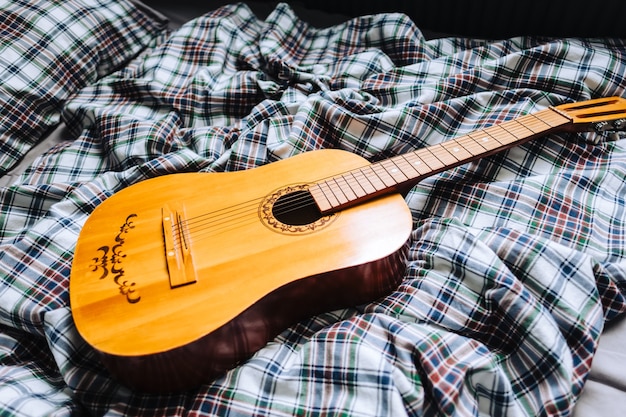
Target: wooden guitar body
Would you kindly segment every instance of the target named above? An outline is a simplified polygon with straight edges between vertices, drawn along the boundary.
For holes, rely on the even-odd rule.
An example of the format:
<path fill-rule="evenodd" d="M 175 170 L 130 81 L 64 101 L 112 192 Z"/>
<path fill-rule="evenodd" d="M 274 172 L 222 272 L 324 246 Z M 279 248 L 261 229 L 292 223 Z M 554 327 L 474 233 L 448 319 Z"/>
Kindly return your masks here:
<path fill-rule="evenodd" d="M 317 313 L 374 300 L 395 289 L 404 273 L 407 241 L 412 229 L 411 215 L 402 197 L 396 194 L 380 197 L 359 206 L 328 215 L 303 208 L 303 191 L 313 181 L 367 165 L 365 160 L 348 152 L 325 150 L 307 153 L 272 164 L 243 172 L 173 174 L 141 182 L 112 196 L 95 210 L 84 225 L 76 250 L 70 283 L 70 300 L 75 323 L 82 337 L 99 352 L 105 365 L 117 378 L 133 388 L 145 391 L 167 391 L 191 388 L 211 379 L 249 357 L 292 323 Z"/>
<path fill-rule="evenodd" d="M 396 288 L 404 272 L 408 238 L 412 229 L 411 213 L 398 192 L 436 173 L 558 131 L 596 131 L 623 130 L 626 126 L 626 100 L 618 96 L 552 107 L 437 144 L 371 164 L 354 154 L 337 150 L 314 151 L 248 171 L 228 173 L 196 173 L 176 174 L 144 181 L 118 192 L 94 210 L 79 236 L 70 278 L 70 302 L 75 323 L 82 337 L 101 354 L 103 362 L 118 379 L 132 387 L 146 391 L 170 391 L 186 389 L 208 381 L 246 359 L 292 323 L 316 313 L 375 300 Z"/>

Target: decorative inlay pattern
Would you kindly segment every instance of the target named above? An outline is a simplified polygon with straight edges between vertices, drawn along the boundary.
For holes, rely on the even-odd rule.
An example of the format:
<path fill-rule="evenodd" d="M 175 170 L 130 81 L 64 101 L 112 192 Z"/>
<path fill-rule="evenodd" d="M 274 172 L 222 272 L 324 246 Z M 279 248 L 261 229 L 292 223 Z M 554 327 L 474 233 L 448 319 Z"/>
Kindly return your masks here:
<path fill-rule="evenodd" d="M 125 296 L 128 302 L 132 304 L 139 302 L 141 298 L 136 287 L 136 283 L 125 279 L 125 273 L 122 265 L 126 255 L 123 250 L 124 245 L 126 240 L 125 235 L 135 228 L 133 220 L 138 215 L 134 214 L 130 214 L 121 226 L 119 232 L 114 239 L 115 244 L 101 246 L 97 251 L 101 253 L 95 256 L 91 265 L 92 271 L 100 274 L 99 279 L 102 280 L 107 278 L 111 273 L 113 276 L 113 281 L 118 287 L 121 295 Z"/>
<path fill-rule="evenodd" d="M 265 197 L 259 206 L 258 213 L 262 223 L 272 230 L 283 234 L 298 235 L 311 233 L 330 224 L 338 215 L 337 213 L 326 215 L 322 215 L 317 208 L 317 205 L 308 191 L 309 184 L 300 184 L 298 185 L 292 185 L 279 189 Z M 310 219 L 310 221 L 302 222 L 287 222 L 279 220 L 281 211 L 287 213 L 290 217 L 294 218 Z"/>

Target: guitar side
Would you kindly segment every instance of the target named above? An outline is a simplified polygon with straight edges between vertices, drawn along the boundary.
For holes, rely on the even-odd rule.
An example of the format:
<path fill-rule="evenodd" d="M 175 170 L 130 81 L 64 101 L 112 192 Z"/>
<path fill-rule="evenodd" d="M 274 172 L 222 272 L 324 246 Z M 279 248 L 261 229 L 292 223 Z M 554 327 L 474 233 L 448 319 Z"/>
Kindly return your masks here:
<path fill-rule="evenodd" d="M 288 214 L 283 217 L 276 208 L 299 200 L 309 183 L 369 164 L 363 158 L 336 149 L 306 153 L 275 163 L 243 172 L 174 174 L 141 182 L 114 195 L 97 208 L 87 221 L 79 238 L 70 280 L 70 300 L 74 319 L 81 336 L 100 353 L 104 363 L 118 379 L 135 388 L 147 391 L 169 391 L 189 388 L 211 379 L 249 357 L 289 325 L 313 314 L 373 300 L 394 290 L 403 274 L 407 240 L 412 228 L 411 215 L 402 197 L 392 194 L 337 213 L 299 220 Z"/>

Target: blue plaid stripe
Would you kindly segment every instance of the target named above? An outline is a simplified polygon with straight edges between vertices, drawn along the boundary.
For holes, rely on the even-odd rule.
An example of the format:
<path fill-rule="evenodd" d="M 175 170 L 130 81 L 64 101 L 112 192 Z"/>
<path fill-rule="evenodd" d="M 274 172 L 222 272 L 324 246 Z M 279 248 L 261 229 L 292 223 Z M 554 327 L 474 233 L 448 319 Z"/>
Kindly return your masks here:
<path fill-rule="evenodd" d="M 6 415 L 27 417 L 35 415 L 55 414 L 60 415 L 71 415 L 82 411 L 81 405 L 74 402 L 71 395 L 65 388 L 65 383 L 52 358 L 48 353 L 48 345 L 45 338 L 23 333 L 7 327 L 0 326 L 0 398 L 2 398 L 2 413 Z"/>
<path fill-rule="evenodd" d="M 397 291 L 374 303 L 319 315 L 290 327 L 243 365 L 191 393 L 154 396 L 131 392 L 109 377 L 91 348 L 80 339 L 73 325 L 67 291 L 71 258 L 80 227 L 92 210 L 114 192 L 143 179 L 175 172 L 242 170 L 317 148 L 343 148 L 375 160 L 432 144 L 560 102 L 624 93 L 626 63 L 622 41 L 520 38 L 490 42 L 450 38 L 426 42 L 417 28 L 404 16 L 396 14 L 364 17 L 329 29 L 315 29 L 301 22 L 285 4 L 280 6 L 262 23 L 245 5 L 228 6 L 190 22 L 132 60 L 125 68 L 82 87 L 61 109 L 73 141 L 60 145 L 38 159 L 13 186 L 0 189 L 0 341 L 0 381 L 11 397 L 0 396 L 0 403 L 9 415 L 24 415 L 23 406 L 41 403 L 61 415 L 77 409 L 96 415 L 441 415 L 568 415 L 584 384 L 604 322 L 622 315 L 626 307 L 624 178 L 626 154 L 622 140 L 591 145 L 597 134 L 557 134 L 422 180 L 406 197 L 415 223 L 405 277 Z"/>
<path fill-rule="evenodd" d="M 0 8 L 0 72 L 2 76 L 0 83 L 0 172 L 4 173 L 11 169 L 42 136 L 59 123 L 63 104 L 70 95 L 104 75 L 112 72 L 153 42 L 160 30 L 159 24 L 128 3 L 104 0 L 54 2 L 50 1 L 36 2 L 19 0 L 4 3 Z"/>

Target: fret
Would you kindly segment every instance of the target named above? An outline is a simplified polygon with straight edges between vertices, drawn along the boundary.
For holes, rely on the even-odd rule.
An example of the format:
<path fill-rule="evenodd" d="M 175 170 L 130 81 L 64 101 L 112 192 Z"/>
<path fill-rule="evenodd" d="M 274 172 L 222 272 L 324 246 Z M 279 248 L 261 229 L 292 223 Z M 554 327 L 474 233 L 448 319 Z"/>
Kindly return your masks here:
<path fill-rule="evenodd" d="M 346 203 L 350 201 L 347 197 L 343 192 L 337 183 L 336 179 L 332 178 L 334 179 L 327 180 L 326 183 L 337 201 L 340 205 Z"/>
<path fill-rule="evenodd" d="M 466 160 L 474 156 L 474 155 L 464 148 L 460 140 L 451 140 L 453 141 L 448 141 L 441 143 L 441 146 L 456 159 L 460 161 Z"/>
<path fill-rule="evenodd" d="M 488 152 L 496 149 L 501 145 L 490 136 L 485 134 L 480 131 L 474 132 L 467 135 L 469 137 L 474 140 L 474 143 L 482 148 L 483 150 Z"/>
<path fill-rule="evenodd" d="M 528 115 L 523 117 L 524 121 L 524 126 L 530 130 L 535 134 L 544 132 L 550 129 L 550 126 L 542 121 L 542 120 L 538 118 L 533 115 Z"/>
<path fill-rule="evenodd" d="M 402 156 L 408 161 L 412 169 L 416 170 L 420 175 L 426 175 L 431 172 L 427 165 L 420 157 L 418 153 L 420 151 L 415 151 Z"/>
<path fill-rule="evenodd" d="M 440 161 L 446 166 L 454 164 L 459 161 L 444 148 L 441 144 L 438 144 L 433 146 L 429 147 L 430 150 L 436 158 Z"/>
<path fill-rule="evenodd" d="M 529 129 L 525 126 L 520 123 L 516 120 L 511 121 L 501 125 L 503 129 L 504 129 L 517 140 L 526 137 L 532 136 L 535 133 Z"/>
<path fill-rule="evenodd" d="M 367 166 L 359 170 L 360 174 L 364 176 L 366 180 L 370 182 L 377 192 L 378 191 L 388 188 L 383 181 L 378 176 L 373 170 L 371 166 Z"/>
<path fill-rule="evenodd" d="M 413 166 L 411 162 L 406 155 L 400 155 L 392 158 L 392 159 L 396 165 L 401 170 L 407 175 L 408 179 L 412 179 L 417 178 L 421 173 Z"/>
<path fill-rule="evenodd" d="M 541 112 L 535 113 L 535 116 L 539 118 L 540 117 L 543 122 L 547 124 L 551 127 L 557 127 L 562 125 L 570 121 L 570 119 L 563 115 L 552 109 L 548 109 Z"/>
<path fill-rule="evenodd" d="M 394 178 L 379 164 L 373 164 L 370 166 L 372 170 L 378 177 L 387 187 L 391 187 L 396 186 L 398 182 L 394 180 Z"/>
<path fill-rule="evenodd" d="M 335 182 L 339 190 L 348 200 L 354 200 L 358 197 L 357 196 L 353 189 L 346 180 L 345 175 L 342 175 L 335 177 Z"/>
<path fill-rule="evenodd" d="M 548 130 L 553 126 L 551 126 L 540 118 L 539 115 L 531 114 L 524 117 L 524 123 L 526 127 L 536 133 L 541 133 Z"/>
<path fill-rule="evenodd" d="M 309 187 L 309 191 L 313 197 L 317 205 L 321 212 L 326 212 L 330 210 L 334 207 L 332 203 L 327 196 L 322 187 L 326 184 L 323 182 L 317 182 L 319 183 L 313 184 Z"/>
<path fill-rule="evenodd" d="M 336 197 L 333 191 L 329 185 L 327 181 L 326 181 L 322 183 L 321 182 L 320 187 L 324 195 L 329 202 L 333 207 L 339 206 L 340 203 Z"/>
<path fill-rule="evenodd" d="M 456 143 L 460 145 L 473 157 L 481 155 L 485 153 L 485 148 L 480 145 L 477 141 L 468 135 L 465 135 L 456 140 Z"/>
<path fill-rule="evenodd" d="M 431 172 L 436 171 L 444 167 L 446 165 L 440 160 L 430 151 L 429 147 L 417 151 L 419 154 L 423 162 L 429 167 Z"/>
<path fill-rule="evenodd" d="M 396 183 L 400 183 L 406 181 L 408 178 L 399 168 L 393 161 L 392 159 L 387 159 L 376 164 L 384 168 L 387 173 L 393 178 Z"/>
<path fill-rule="evenodd" d="M 380 187 L 377 189 L 373 182 L 363 173 L 361 169 L 351 172 L 351 173 L 355 179 L 363 188 L 368 194 L 373 194 L 377 191 L 385 188 L 383 183 L 380 181 Z"/>
<path fill-rule="evenodd" d="M 348 172 L 342 176 L 346 182 L 348 186 L 353 191 L 357 198 L 360 198 L 367 195 L 368 193 L 356 179 L 352 173 Z"/>
<path fill-rule="evenodd" d="M 512 142 L 512 139 L 516 139 L 512 135 L 499 125 L 494 125 L 482 130 L 486 133 L 499 143 L 501 145 L 506 145 Z"/>

